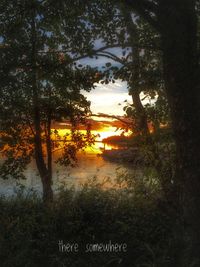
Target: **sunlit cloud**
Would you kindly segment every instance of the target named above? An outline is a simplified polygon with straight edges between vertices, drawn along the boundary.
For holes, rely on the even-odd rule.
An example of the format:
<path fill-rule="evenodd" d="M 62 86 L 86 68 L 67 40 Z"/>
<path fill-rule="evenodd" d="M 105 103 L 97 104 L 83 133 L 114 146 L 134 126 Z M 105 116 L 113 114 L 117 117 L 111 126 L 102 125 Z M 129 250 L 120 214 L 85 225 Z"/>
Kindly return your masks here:
<path fill-rule="evenodd" d="M 83 92 L 83 93 L 91 103 L 91 111 L 94 113 L 104 113 L 123 116 L 124 112 L 123 108 L 126 104 L 126 100 L 131 103 L 131 97 L 132 96 L 128 95 L 127 83 L 119 80 L 118 80 L 114 83 L 105 84 L 97 83 L 95 85 L 95 89 L 94 89 L 90 92 Z"/>

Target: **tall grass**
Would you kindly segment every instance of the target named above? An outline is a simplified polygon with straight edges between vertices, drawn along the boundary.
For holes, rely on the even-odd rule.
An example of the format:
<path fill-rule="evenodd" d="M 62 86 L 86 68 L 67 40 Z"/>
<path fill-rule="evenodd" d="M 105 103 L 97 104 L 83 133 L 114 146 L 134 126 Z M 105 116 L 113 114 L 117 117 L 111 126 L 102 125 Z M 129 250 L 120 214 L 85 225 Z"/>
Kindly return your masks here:
<path fill-rule="evenodd" d="M 138 267 L 159 267 L 172 266 L 173 255 L 171 248 L 171 244 L 173 241 L 173 227 L 174 221 L 166 204 L 162 197 L 158 184 L 146 177 L 143 180 L 131 177 L 127 174 L 119 173 L 118 180 L 118 187 L 109 189 L 94 179 L 83 186 L 81 190 L 67 189 L 62 188 L 56 196 L 54 203 L 48 208 L 44 206 L 40 198 L 33 192 L 29 193 L 21 191 L 13 198 L 0 198 L 0 261 L 2 267 L 44 267 L 42 266 L 97 267 L 109 266 Z M 110 241 L 113 243 L 127 243 L 127 251 L 118 253 L 110 252 L 98 252 L 86 253 L 85 248 L 86 244 L 107 243 Z M 63 240 L 64 243 L 79 243 L 79 252 L 62 253 L 59 249 L 58 244 L 59 240 Z"/>

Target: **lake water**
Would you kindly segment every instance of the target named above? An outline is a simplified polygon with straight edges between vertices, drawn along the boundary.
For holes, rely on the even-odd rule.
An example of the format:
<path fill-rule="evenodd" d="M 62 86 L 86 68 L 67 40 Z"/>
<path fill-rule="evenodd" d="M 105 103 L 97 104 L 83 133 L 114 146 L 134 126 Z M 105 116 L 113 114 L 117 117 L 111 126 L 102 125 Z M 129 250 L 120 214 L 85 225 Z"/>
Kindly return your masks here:
<path fill-rule="evenodd" d="M 105 145 L 99 142 L 92 147 L 91 148 L 87 148 L 85 152 L 79 153 L 78 158 L 77 167 L 70 167 L 60 166 L 57 164 L 53 164 L 53 189 L 56 190 L 61 186 L 66 186 L 68 187 L 73 186 L 76 188 L 78 188 L 92 178 L 97 177 L 98 181 L 102 182 L 108 178 L 113 182 L 119 172 L 129 170 L 129 167 L 122 166 L 117 163 L 104 160 L 102 156 L 100 156 L 101 150 Z M 37 169 L 33 161 L 27 168 L 25 172 L 26 180 L 16 181 L 13 179 L 4 180 L 0 179 L 0 193 L 6 195 L 12 195 L 17 188 L 21 185 L 28 189 L 33 189 L 37 191 L 37 192 L 41 192 L 42 188 L 40 178 L 37 173 Z M 110 145 L 106 145 L 104 149 L 115 149 L 118 147 Z M 53 157 L 57 158 L 58 154 Z"/>

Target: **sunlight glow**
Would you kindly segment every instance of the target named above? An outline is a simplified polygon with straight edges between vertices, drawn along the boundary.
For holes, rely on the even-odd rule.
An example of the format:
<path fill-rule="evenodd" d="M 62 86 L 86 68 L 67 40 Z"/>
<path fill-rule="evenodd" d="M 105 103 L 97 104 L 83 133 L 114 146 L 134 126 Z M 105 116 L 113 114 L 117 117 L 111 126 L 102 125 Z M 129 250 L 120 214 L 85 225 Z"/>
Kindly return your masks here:
<path fill-rule="evenodd" d="M 95 143 L 90 146 L 86 147 L 84 150 L 85 153 L 94 154 L 101 154 L 104 149 L 109 150 L 114 149 L 118 149 L 118 146 L 113 144 L 108 144 L 102 143 L 102 140 L 108 137 L 113 136 L 120 136 L 123 132 L 123 130 L 117 129 L 115 128 L 117 127 L 108 126 L 107 127 L 103 127 L 102 130 L 96 131 L 98 130 L 91 130 L 91 134 L 93 134 L 97 136 L 95 141 L 97 141 Z M 69 134 L 69 141 L 70 139 L 70 130 L 68 129 L 56 129 L 57 132 L 61 139 L 67 134 Z M 80 130 L 81 133 L 85 134 L 87 132 L 84 130 Z M 127 132 L 129 133 L 125 133 L 123 134 L 127 136 L 131 133 Z M 56 136 L 54 136 L 54 132 L 52 137 L 53 139 L 55 138 L 56 140 Z M 52 129 L 52 131 L 53 133 L 55 129 Z"/>
<path fill-rule="evenodd" d="M 97 135 L 96 140 L 97 141 L 101 141 L 106 138 L 112 136 L 120 136 L 123 132 L 124 131 L 120 129 L 116 129 L 116 127 L 108 126 L 110 127 L 103 127 L 102 130 L 97 131 L 95 130 L 91 130 L 91 133 L 95 135 Z M 56 129 L 57 130 L 60 137 L 64 137 L 66 134 L 70 134 L 70 130 L 68 129 Z M 81 133 L 86 133 L 86 131 L 84 130 L 80 130 Z M 130 135 L 128 134 L 130 133 L 125 133 L 126 136 Z M 55 129 L 52 129 L 53 132 Z"/>

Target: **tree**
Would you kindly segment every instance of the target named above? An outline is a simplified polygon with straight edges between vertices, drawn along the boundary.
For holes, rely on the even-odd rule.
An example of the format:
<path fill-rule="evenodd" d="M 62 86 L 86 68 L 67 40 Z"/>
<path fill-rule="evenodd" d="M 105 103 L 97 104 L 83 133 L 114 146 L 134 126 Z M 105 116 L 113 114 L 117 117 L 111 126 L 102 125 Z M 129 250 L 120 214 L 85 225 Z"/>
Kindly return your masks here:
<path fill-rule="evenodd" d="M 132 10 L 125 8 L 123 4 L 113 6 L 112 12 L 109 5 L 113 3 L 105 0 L 97 3 L 99 9 L 90 10 L 94 29 L 98 26 L 98 21 L 96 26 L 95 22 L 100 19 L 102 28 L 98 30 L 98 36 L 106 44 L 95 51 L 96 56 L 108 58 L 109 62 L 106 63 L 102 75 L 104 79 L 102 83 L 114 82 L 115 78 L 127 81 L 129 94 L 132 96 L 132 103 L 127 103 L 124 109 L 129 120 L 132 120 L 132 124 L 126 122 L 125 127 L 129 126 L 135 135 L 140 136 L 140 138 L 143 150 L 148 151 L 148 157 L 158 173 L 160 178 L 161 183 L 167 199 L 171 191 L 172 183 L 173 179 L 172 175 L 168 175 L 169 178 L 163 177 L 166 173 L 166 167 L 163 166 L 162 158 L 159 152 L 159 146 L 152 137 L 158 135 L 160 124 L 164 122 L 169 124 L 169 111 L 166 99 L 162 74 L 162 70 L 160 44 L 160 39 L 158 35 L 152 27 L 137 15 L 133 14 Z M 141 92 L 148 98 L 154 99 L 155 105 L 143 105 L 141 98 Z M 153 124 L 154 135 L 150 135 L 149 123 Z M 100 9 L 104 11 L 99 12 Z"/>
<path fill-rule="evenodd" d="M 93 142 L 86 119 L 89 112 L 89 103 L 81 93 L 81 90 L 92 90 L 95 72 L 88 67 L 77 67 L 71 55 L 82 48 L 87 43 L 88 37 L 87 32 L 84 36 L 84 24 L 79 16 L 82 12 L 81 7 L 77 8 L 76 2 L 72 13 L 67 3 L 60 2 L 61 7 L 50 1 L 9 1 L 8 5 L 4 0 L 0 3 L 1 24 L 1 44 L 0 55 L 2 64 L 0 68 L 1 78 L 0 118 L 1 124 L 1 151 L 5 159 L 1 169 L 1 175 L 4 179 L 10 176 L 17 178 L 23 177 L 23 172 L 28 163 L 34 158 L 43 186 L 43 198 L 46 203 L 53 200 L 52 186 L 52 157 L 54 146 L 63 148 L 63 158 L 58 161 L 64 164 L 70 164 L 76 160 L 76 152 Z M 64 119 L 71 123 L 71 135 L 62 137 L 61 143 L 56 143 L 55 137 L 59 141 L 60 137 L 57 131 L 53 133 L 52 128 L 52 122 Z M 84 134 L 77 130 L 80 123 L 85 124 L 87 132 Z M 68 15 L 67 19 L 63 16 L 63 12 Z M 80 39 L 80 31 L 83 35 Z"/>
<path fill-rule="evenodd" d="M 162 70 L 160 44 L 160 39 L 157 33 L 142 19 L 139 16 L 133 15 L 132 10 L 125 8 L 123 4 L 119 5 L 113 5 L 112 1 L 103 0 L 105 1 L 98 2 L 89 12 L 89 19 L 93 25 L 94 38 L 98 38 L 102 41 L 102 46 L 92 52 L 97 57 L 103 57 L 108 58 L 109 62 L 104 66 L 104 70 L 102 74 L 105 83 L 114 82 L 114 79 L 121 79 L 128 82 L 128 87 L 129 93 L 132 97 L 133 101 L 132 109 L 134 114 L 134 132 L 145 136 L 149 135 L 148 118 L 140 97 L 140 93 L 144 92 L 153 98 L 156 94 L 164 96 L 164 89 L 162 75 Z M 98 20 L 101 21 L 101 27 L 99 27 Z M 129 105 L 128 110 L 130 111 L 131 107 Z M 118 49 L 118 53 L 116 52 L 116 48 Z M 113 7 L 111 11 L 111 6 Z"/>
<path fill-rule="evenodd" d="M 167 96 L 171 112 L 172 124 L 176 146 L 176 173 L 175 182 L 177 197 L 176 201 L 180 203 L 180 209 L 183 209 L 183 215 L 187 228 L 185 229 L 190 238 L 190 253 L 187 265 L 196 259 L 199 259 L 200 251 L 200 247 L 199 243 L 200 237 L 200 193 L 200 137 L 200 129 L 198 126 L 200 123 L 200 102 L 199 91 L 200 87 L 199 72 L 199 49 L 198 30 L 197 26 L 198 18 L 197 7 L 198 1 L 180 0 L 162 0 L 158 1 L 138 0 L 126 0 L 124 3 L 126 9 L 131 9 L 145 20 L 159 33 L 161 40 L 162 57 L 163 67 L 163 74 Z"/>
<path fill-rule="evenodd" d="M 187 226 L 184 230 L 190 238 L 190 257 L 186 265 L 196 258 L 199 259 L 200 251 L 200 247 L 199 243 L 200 237 L 200 193 L 200 137 L 200 129 L 198 126 L 200 123 L 200 94 L 199 96 L 200 82 L 199 74 L 200 68 L 199 45 L 199 1 L 191 0 L 139 0 L 113 1 L 105 0 L 103 6 L 111 14 L 111 5 L 113 5 L 113 10 L 120 9 L 123 4 L 124 9 L 138 15 L 150 25 L 160 37 L 160 49 L 162 53 L 163 77 L 167 97 L 171 113 L 172 125 L 176 146 L 176 173 L 174 181 L 174 196 L 173 201 L 176 202 Z M 108 44 L 112 43 L 116 40 L 111 32 L 113 27 L 107 31 Z M 117 12 L 116 22 L 120 16 Z M 121 26 L 116 29 L 120 31 Z M 122 47 L 126 46 L 123 42 Z"/>

